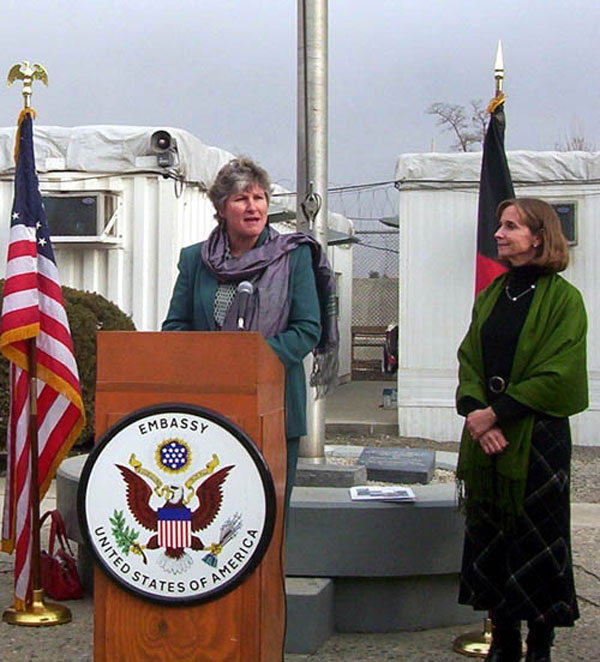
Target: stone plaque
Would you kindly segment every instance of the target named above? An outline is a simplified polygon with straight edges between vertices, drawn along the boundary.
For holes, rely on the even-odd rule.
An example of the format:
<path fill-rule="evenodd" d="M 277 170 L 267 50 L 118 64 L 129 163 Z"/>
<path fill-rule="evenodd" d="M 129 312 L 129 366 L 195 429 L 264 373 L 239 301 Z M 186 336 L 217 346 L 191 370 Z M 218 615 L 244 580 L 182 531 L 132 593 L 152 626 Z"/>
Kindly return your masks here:
<path fill-rule="evenodd" d="M 422 449 L 368 447 L 363 450 L 356 463 L 366 466 L 368 480 L 396 483 L 430 483 L 435 467 L 435 451 Z"/>

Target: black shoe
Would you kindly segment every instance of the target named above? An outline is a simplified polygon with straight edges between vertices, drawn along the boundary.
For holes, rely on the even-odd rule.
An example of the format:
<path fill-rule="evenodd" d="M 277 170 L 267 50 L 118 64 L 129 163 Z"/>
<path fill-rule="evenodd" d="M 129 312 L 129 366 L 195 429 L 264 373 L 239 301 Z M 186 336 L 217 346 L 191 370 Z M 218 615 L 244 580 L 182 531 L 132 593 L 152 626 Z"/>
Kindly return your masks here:
<path fill-rule="evenodd" d="M 528 646 L 526 658 L 526 662 L 551 662 L 550 645 L 543 648 L 532 648 Z"/>
<path fill-rule="evenodd" d="M 530 625 L 527 640 L 527 647 L 526 662 L 551 662 L 551 655 L 550 651 L 554 640 L 554 629 L 538 625 Z"/>
<path fill-rule="evenodd" d="M 520 630 L 516 629 L 506 630 L 500 630 L 493 627 L 492 636 L 492 642 L 484 662 L 519 662 L 522 655 L 522 646 Z"/>

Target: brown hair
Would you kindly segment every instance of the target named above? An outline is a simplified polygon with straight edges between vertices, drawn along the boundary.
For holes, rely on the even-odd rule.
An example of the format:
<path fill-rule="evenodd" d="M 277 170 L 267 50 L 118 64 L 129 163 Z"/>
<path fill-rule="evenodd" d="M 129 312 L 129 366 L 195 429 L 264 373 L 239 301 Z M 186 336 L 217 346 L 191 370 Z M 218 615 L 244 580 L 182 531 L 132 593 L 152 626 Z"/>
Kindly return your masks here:
<path fill-rule="evenodd" d="M 520 218 L 529 228 L 533 235 L 540 239 L 540 245 L 532 262 L 543 270 L 549 273 L 556 273 L 564 270 L 569 262 L 568 244 L 563 234 L 559 218 L 553 207 L 543 200 L 532 198 L 515 198 L 505 200 L 498 205 L 496 216 L 499 221 L 504 210 L 510 206 L 514 206 L 518 210 Z"/>

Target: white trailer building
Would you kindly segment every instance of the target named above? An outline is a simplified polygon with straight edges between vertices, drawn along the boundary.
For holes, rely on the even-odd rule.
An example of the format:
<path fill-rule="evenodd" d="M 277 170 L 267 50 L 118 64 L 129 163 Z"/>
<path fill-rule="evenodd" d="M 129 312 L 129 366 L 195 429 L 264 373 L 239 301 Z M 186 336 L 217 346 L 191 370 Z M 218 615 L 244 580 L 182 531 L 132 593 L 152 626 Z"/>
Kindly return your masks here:
<path fill-rule="evenodd" d="M 62 284 L 82 290 L 97 292 L 113 302 L 131 317 L 139 330 L 157 330 L 165 316 L 176 275 L 179 252 L 183 246 L 205 239 L 214 226 L 214 210 L 206 193 L 220 167 L 234 156 L 226 151 L 206 145 L 191 134 L 181 129 L 117 126 L 51 127 L 35 126 L 34 133 L 36 163 Z M 350 374 L 350 309 L 352 278 L 352 252 L 344 241 L 354 235 L 351 223 L 342 216 L 331 214 L 329 220 L 331 236 L 329 255 L 338 279 L 341 317 L 340 377 Z M 2 128 L 0 132 L 0 217 L 6 220 L 0 227 L 0 254 L 5 262 L 13 191 L 14 167 L 13 155 L 15 128 Z M 282 217 L 289 222 L 277 224 L 283 232 L 294 229 L 288 219 L 295 218 L 295 197 L 280 187 L 275 187 L 270 212 L 271 223 Z M 158 130 L 164 142 L 151 141 Z"/>
<path fill-rule="evenodd" d="M 402 154 L 397 162 L 396 177 L 399 193 L 400 271 L 398 405 L 399 432 L 404 435 L 442 440 L 459 440 L 463 420 L 454 412 L 454 396 L 457 380 L 456 350 L 467 329 L 474 296 L 477 208 L 481 153 L 432 154 Z M 572 419 L 573 442 L 583 445 L 600 445 L 600 273 L 598 263 L 600 242 L 600 153 L 519 151 L 507 154 L 517 196 L 541 197 L 557 207 L 571 244 L 570 265 L 563 275 L 582 291 L 589 317 L 588 362 L 590 385 L 590 408 Z"/>

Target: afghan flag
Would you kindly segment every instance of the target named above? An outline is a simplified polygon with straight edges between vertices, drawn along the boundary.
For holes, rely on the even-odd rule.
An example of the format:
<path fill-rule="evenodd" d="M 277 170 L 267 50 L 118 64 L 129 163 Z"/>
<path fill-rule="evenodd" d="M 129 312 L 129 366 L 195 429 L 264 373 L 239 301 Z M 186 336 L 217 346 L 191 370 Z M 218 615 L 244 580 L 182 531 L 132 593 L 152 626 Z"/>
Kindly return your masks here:
<path fill-rule="evenodd" d="M 475 291 L 476 295 L 495 278 L 507 269 L 497 261 L 497 248 L 494 234 L 497 226 L 496 213 L 497 206 L 504 200 L 515 197 L 504 146 L 505 119 L 504 110 L 505 96 L 501 93 L 491 101 L 487 109 L 490 114 L 490 119 L 484 141 L 479 192 Z"/>

